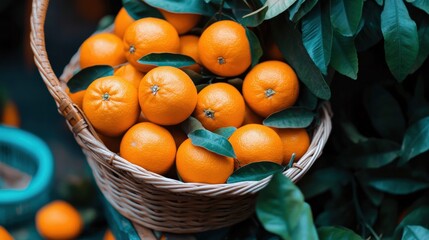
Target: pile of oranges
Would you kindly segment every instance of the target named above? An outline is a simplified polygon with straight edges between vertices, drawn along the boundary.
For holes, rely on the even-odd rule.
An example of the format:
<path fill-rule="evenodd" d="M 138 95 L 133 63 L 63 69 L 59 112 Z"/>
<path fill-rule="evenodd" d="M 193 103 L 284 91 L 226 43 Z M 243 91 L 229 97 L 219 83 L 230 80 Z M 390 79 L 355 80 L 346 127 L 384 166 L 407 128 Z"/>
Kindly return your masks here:
<path fill-rule="evenodd" d="M 72 100 L 82 109 L 101 139 L 108 148 L 130 162 L 160 175 L 171 176 L 171 172 L 176 172 L 182 181 L 204 183 L 225 183 L 228 177 L 238 168 L 254 162 L 268 161 L 283 165 L 288 164 L 294 154 L 296 161 L 308 150 L 310 139 L 306 129 L 276 129 L 263 125 L 263 120 L 272 114 L 293 106 L 297 100 L 300 88 L 298 79 L 293 69 L 279 57 L 267 53 L 264 61 L 252 66 L 251 44 L 247 36 L 245 27 L 233 20 L 220 20 L 208 25 L 200 15 L 192 14 L 174 13 L 159 9 L 165 19 L 149 17 L 134 20 L 123 7 L 115 18 L 113 33 L 100 33 L 93 35 L 84 41 L 80 48 L 80 69 L 98 65 L 110 65 L 116 69 L 113 75 L 96 79 L 84 90 L 69 94 Z M 228 139 L 236 155 L 236 159 L 216 153 L 195 145 L 187 136 L 180 126 L 190 117 L 196 118 L 205 129 L 214 132 L 222 128 L 231 127 L 237 128 Z M 151 53 L 169 53 L 189 56 L 195 61 L 194 65 L 182 67 L 148 65 L 140 63 L 139 59 Z M 200 74 L 209 74 L 218 78 L 198 90 L 190 75 L 190 71 Z M 207 26 L 198 34 L 191 30 L 198 24 Z M 227 80 L 241 78 L 243 84 L 232 84 Z"/>

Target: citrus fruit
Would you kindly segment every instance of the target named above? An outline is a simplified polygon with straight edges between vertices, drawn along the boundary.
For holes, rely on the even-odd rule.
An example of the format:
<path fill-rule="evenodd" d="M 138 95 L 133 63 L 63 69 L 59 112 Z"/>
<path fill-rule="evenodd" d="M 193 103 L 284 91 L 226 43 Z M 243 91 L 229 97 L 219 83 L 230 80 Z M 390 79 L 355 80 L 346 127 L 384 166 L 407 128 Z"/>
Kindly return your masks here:
<path fill-rule="evenodd" d="M 120 152 L 121 156 L 130 162 L 144 168 L 149 171 L 159 174 L 165 174 L 171 168 L 174 163 L 176 148 L 175 142 L 171 134 L 166 129 L 151 122 L 145 122 L 136 124 L 127 131 L 122 139 L 120 146 Z"/>
<path fill-rule="evenodd" d="M 114 34 L 118 36 L 118 37 L 122 39 L 124 35 L 125 31 L 129 25 L 130 25 L 135 21 L 128 13 L 124 7 L 122 7 L 116 16 L 114 22 Z"/>
<path fill-rule="evenodd" d="M 217 75 L 226 77 L 239 75 L 245 71 L 251 64 L 251 56 L 250 45 L 247 37 L 245 28 L 236 22 L 228 20 L 221 20 L 211 25 L 203 31 L 199 41 L 198 48 L 199 56 L 202 64 L 210 71 Z"/>
<path fill-rule="evenodd" d="M 198 45 L 199 37 L 192 35 L 185 35 L 180 37 L 180 54 L 182 54 L 190 57 L 197 63 L 187 67 L 184 67 L 184 69 L 189 69 L 194 71 L 198 73 L 200 72 L 200 61 L 198 53 Z"/>
<path fill-rule="evenodd" d="M 267 61 L 258 64 L 247 74 L 243 82 L 242 92 L 246 102 L 252 110 L 263 117 L 266 117 L 273 113 L 287 108 L 293 105 L 297 100 L 299 92 L 299 84 L 298 79 L 293 69 L 285 63 L 280 61 Z"/>
<path fill-rule="evenodd" d="M 184 182 L 208 183 L 212 184 L 225 183 L 228 178 L 234 171 L 234 159 L 220 155 L 197 146 L 193 146 L 191 139 L 186 139 L 180 146 L 177 151 L 176 160 L 176 165 L 178 173 Z"/>
<path fill-rule="evenodd" d="M 110 33 L 99 33 L 91 36 L 83 42 L 80 48 L 80 66 L 82 69 L 88 67 L 96 65 L 105 65 L 116 66 L 125 62 L 126 60 L 124 53 L 124 47 L 122 41 L 119 37 L 114 34 Z"/>
<path fill-rule="evenodd" d="M 122 134 L 137 121 L 140 113 L 140 110 L 138 102 L 138 93 L 136 88 L 130 83 L 121 77 L 115 76 L 109 76 L 97 79 L 90 84 L 87 89 L 83 101 L 83 110 L 88 119 L 97 131 L 102 134 L 107 136 L 114 137 L 118 136 Z"/>
<path fill-rule="evenodd" d="M 116 239 L 113 234 L 111 230 L 109 229 L 107 230 L 106 231 L 104 237 L 103 235 L 103 240 L 114 240 Z"/>
<path fill-rule="evenodd" d="M 262 123 L 264 119 L 260 116 L 258 115 L 254 112 L 245 104 L 245 113 L 244 120 L 242 124 L 243 125 L 255 123 L 253 124 L 262 124 Z"/>
<path fill-rule="evenodd" d="M 73 103 L 75 103 L 81 110 L 83 107 L 83 99 L 86 90 L 82 90 L 74 93 L 71 93 L 69 88 L 66 88 L 66 92 L 67 94 L 71 99 Z"/>
<path fill-rule="evenodd" d="M 190 77 L 183 71 L 177 68 L 166 66 L 158 67 L 148 72 L 140 82 L 139 91 L 139 101 L 143 114 L 149 121 L 163 125 L 174 125 L 183 121 L 191 115 L 195 107 L 197 100 L 197 90 Z"/>
<path fill-rule="evenodd" d="M 293 129 L 291 128 L 286 128 L 282 129 L 274 129 L 280 137 L 282 141 L 283 145 L 283 154 L 284 158 L 283 163 L 288 164 L 291 158 L 293 153 L 295 153 L 295 162 L 297 161 L 305 154 L 309 147 L 310 143 L 310 138 L 306 130 L 302 128 Z"/>
<path fill-rule="evenodd" d="M 238 90 L 231 85 L 226 83 L 214 83 L 201 90 L 198 94 L 198 98 L 197 105 L 194 112 L 194 116 L 199 120 L 206 129 L 213 131 L 219 128 L 232 126 L 237 127 L 241 126 L 244 119 L 245 111 L 245 104 L 243 98 Z"/>
<path fill-rule="evenodd" d="M 258 124 L 248 124 L 239 128 L 230 136 L 229 140 L 233 148 L 241 167 L 253 162 L 268 161 L 273 162 L 278 164 L 282 164 L 283 160 L 283 153 L 282 142 L 280 138 L 276 132 L 272 129 L 266 126 Z"/>
<path fill-rule="evenodd" d="M 175 13 L 167 11 L 162 9 L 158 9 L 167 21 L 174 26 L 175 29 L 177 30 L 178 34 L 183 34 L 191 30 L 199 21 L 201 17 L 202 16 L 197 14 L 183 13 Z"/>
<path fill-rule="evenodd" d="M 64 201 L 57 200 L 50 203 L 39 209 L 36 215 L 36 227 L 40 235 L 48 239 L 54 239 L 58 240 L 63 239 L 73 239 L 77 237 L 81 232 L 83 228 L 83 221 L 79 213 L 73 206 L 68 203 Z"/>
<path fill-rule="evenodd" d="M 10 126 L 17 127 L 21 126 L 20 125 L 20 118 L 18 109 L 16 105 L 13 101 L 9 100 L 7 100 L 4 106 L 3 113 L 0 114 L 1 119 L 0 123 Z"/>
<path fill-rule="evenodd" d="M 172 126 L 167 126 L 166 129 L 170 132 L 173 137 L 177 148 L 188 138 L 186 134 L 179 125 L 174 125 Z"/>
<path fill-rule="evenodd" d="M 123 42 L 124 42 L 125 56 L 130 63 L 139 70 L 143 72 L 147 72 L 156 66 L 141 64 L 137 61 L 144 56 L 151 53 L 179 53 L 180 42 L 178 34 L 175 28 L 171 24 L 164 20 L 155 18 L 147 17 L 149 18 L 143 18 L 136 21 L 129 26 L 125 32 Z"/>
<path fill-rule="evenodd" d="M 12 240 L 14 239 L 10 234 L 4 227 L 0 226 L 0 239 L 5 240 Z"/>
<path fill-rule="evenodd" d="M 126 64 L 115 70 L 114 75 L 123 77 L 124 79 L 130 82 L 138 89 L 140 81 L 144 77 L 144 73 L 143 73 L 138 70 L 133 66 L 130 64 Z"/>
<path fill-rule="evenodd" d="M 97 133 L 97 134 L 100 139 L 109 150 L 115 153 L 119 153 L 120 149 L 119 148 L 122 137 L 123 136 L 112 137 L 106 136 L 99 133 Z"/>

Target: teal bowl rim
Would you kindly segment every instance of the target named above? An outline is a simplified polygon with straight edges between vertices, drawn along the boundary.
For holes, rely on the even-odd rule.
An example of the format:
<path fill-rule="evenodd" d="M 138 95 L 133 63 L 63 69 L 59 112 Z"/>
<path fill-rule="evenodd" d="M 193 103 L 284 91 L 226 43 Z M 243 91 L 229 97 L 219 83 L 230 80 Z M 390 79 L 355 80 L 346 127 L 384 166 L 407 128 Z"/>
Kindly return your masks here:
<path fill-rule="evenodd" d="M 5 142 L 27 152 L 36 159 L 38 165 L 38 169 L 36 173 L 32 178 L 28 186 L 23 189 L 0 189 L 0 204 L 15 204 L 30 200 L 38 195 L 43 193 L 48 187 L 50 185 L 53 178 L 54 170 L 54 165 L 52 153 L 46 143 L 38 137 L 26 131 L 16 128 L 0 125 L 0 143 Z"/>

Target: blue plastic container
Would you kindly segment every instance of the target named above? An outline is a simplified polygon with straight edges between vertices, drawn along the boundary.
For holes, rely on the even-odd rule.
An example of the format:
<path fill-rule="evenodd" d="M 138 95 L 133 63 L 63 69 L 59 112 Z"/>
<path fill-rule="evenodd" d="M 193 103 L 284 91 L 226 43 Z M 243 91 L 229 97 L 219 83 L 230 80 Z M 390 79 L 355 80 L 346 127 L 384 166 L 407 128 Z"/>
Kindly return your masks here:
<path fill-rule="evenodd" d="M 52 185 L 54 170 L 54 166 L 52 154 L 46 143 L 36 136 L 20 129 L 0 125 L 0 225 L 8 226 L 32 219 L 37 210 L 44 205 L 50 200 L 50 189 Z M 11 181 L 11 176 L 25 176 L 26 181 L 21 181 L 22 186 L 16 188 L 7 183 Z M 22 182 L 26 183 L 23 186 Z"/>

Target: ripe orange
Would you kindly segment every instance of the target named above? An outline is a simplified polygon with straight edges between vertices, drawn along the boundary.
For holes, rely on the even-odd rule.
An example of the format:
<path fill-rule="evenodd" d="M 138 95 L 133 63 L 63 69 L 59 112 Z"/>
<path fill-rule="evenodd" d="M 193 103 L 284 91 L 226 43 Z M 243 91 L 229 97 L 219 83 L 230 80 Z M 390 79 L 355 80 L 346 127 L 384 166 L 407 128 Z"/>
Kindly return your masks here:
<path fill-rule="evenodd" d="M 174 125 L 183 121 L 191 115 L 197 102 L 197 90 L 190 77 L 180 69 L 167 66 L 158 67 L 148 72 L 142 80 L 141 80 L 139 88 L 139 101 L 143 114 L 149 121 L 163 125 Z"/>
<path fill-rule="evenodd" d="M 93 81 L 87 89 L 83 101 L 83 111 L 97 132 L 107 136 L 114 137 L 118 136 L 122 134 L 137 121 L 140 112 L 137 89 L 130 83 L 121 77 L 115 76 L 108 76 Z"/>
<path fill-rule="evenodd" d="M 129 81 L 138 89 L 141 80 L 144 76 L 144 73 L 141 72 L 134 67 L 130 64 L 127 64 L 115 70 L 114 75 L 123 77 L 124 79 Z"/>
<path fill-rule="evenodd" d="M 107 229 L 103 238 L 103 240 L 114 240 L 116 239 L 113 234 L 111 230 L 109 228 L 108 231 Z"/>
<path fill-rule="evenodd" d="M 10 234 L 4 227 L 0 226 L 0 239 L 5 240 L 14 240 L 14 239 Z"/>
<path fill-rule="evenodd" d="M 189 69 L 194 71 L 198 73 L 202 70 L 200 70 L 200 65 L 198 64 L 201 64 L 198 53 L 198 45 L 199 37 L 192 35 L 185 35 L 180 37 L 180 54 L 182 54 L 191 57 L 196 63 L 196 64 L 186 67 L 183 68 L 185 69 Z"/>
<path fill-rule="evenodd" d="M 266 117 L 275 112 L 282 110 L 291 106 L 296 102 L 299 92 L 299 84 L 298 79 L 293 69 L 285 63 L 280 61 L 268 61 L 258 64 L 247 74 L 243 82 L 242 92 L 245 100 L 252 110 L 263 117 Z"/>
<path fill-rule="evenodd" d="M 258 124 L 248 124 L 239 128 L 230 136 L 229 140 L 233 148 L 241 167 L 253 162 L 268 161 L 274 162 L 282 165 L 283 159 L 283 151 L 282 142 L 280 138 L 276 132 L 272 129 L 266 126 Z"/>
<path fill-rule="evenodd" d="M 183 34 L 191 30 L 199 21 L 201 17 L 202 16 L 197 14 L 181 13 L 175 13 L 166 11 L 162 9 L 158 9 L 164 17 L 169 23 L 173 25 L 179 34 Z"/>
<path fill-rule="evenodd" d="M 245 71 L 251 64 L 251 58 L 250 45 L 247 37 L 245 28 L 236 22 L 228 20 L 222 20 L 211 25 L 206 29 L 203 32 L 200 38 L 198 49 L 200 59 L 203 65 L 212 72 L 217 75 L 226 77 L 239 75 Z"/>
<path fill-rule="evenodd" d="M 178 149 L 176 157 L 176 164 L 178 173 L 184 182 L 211 183 L 209 184 L 225 183 L 228 178 L 234 171 L 234 162 L 233 158 L 222 156 L 192 144 L 191 139 L 187 139 L 182 143 Z"/>
<path fill-rule="evenodd" d="M 165 174 L 173 166 L 176 152 L 176 147 L 175 142 L 171 134 L 166 129 L 151 122 L 144 122 L 136 124 L 125 133 L 120 145 L 120 152 L 121 156 L 130 162 L 158 174 Z"/>
<path fill-rule="evenodd" d="M 193 115 L 199 120 L 206 129 L 213 131 L 219 128 L 232 126 L 235 127 L 239 127 L 243 123 L 245 112 L 245 104 L 243 98 L 238 90 L 231 85 L 226 83 L 215 83 L 206 87 L 198 93 L 198 101 Z"/>
<path fill-rule="evenodd" d="M 122 41 L 119 37 L 114 34 L 110 33 L 99 33 L 89 37 L 83 42 L 80 48 L 80 66 L 82 69 L 88 67 L 96 65 L 105 65 L 116 66 L 125 62 L 126 60 L 124 53 L 124 47 Z"/>
<path fill-rule="evenodd" d="M 120 38 L 122 39 L 127 28 L 130 25 L 135 21 L 128 13 L 124 7 L 122 7 L 118 13 L 115 18 L 114 25 L 114 34 L 115 34 Z"/>
<path fill-rule="evenodd" d="M 293 153 L 295 153 L 295 162 L 297 161 L 305 154 L 309 147 L 310 143 L 310 138 L 306 130 L 302 128 L 294 129 L 290 128 L 288 129 L 274 129 L 280 137 L 282 141 L 283 145 L 283 155 L 284 157 L 283 164 L 288 164 L 291 158 Z"/>
<path fill-rule="evenodd" d="M 36 227 L 38 231 L 44 238 L 51 239 L 73 239 L 77 237 L 81 232 L 83 228 L 83 221 L 79 213 L 73 206 L 68 203 L 64 201 L 57 200 L 50 203 L 46 205 L 39 210 L 36 215 Z"/>
<path fill-rule="evenodd" d="M 171 24 L 164 20 L 155 18 L 149 18 L 151 17 L 137 20 L 129 26 L 125 32 L 123 41 L 124 43 L 125 56 L 130 63 L 139 70 L 143 72 L 147 72 L 156 66 L 141 64 L 137 62 L 137 61 L 144 56 L 150 53 L 161 53 L 165 52 L 174 53 L 179 53 L 180 43 L 178 34 L 175 28 Z"/>
<path fill-rule="evenodd" d="M 254 112 L 245 104 L 245 113 L 244 120 L 242 124 L 243 125 L 255 123 L 253 124 L 262 124 L 262 123 L 264 119 L 260 116 L 258 115 Z"/>
<path fill-rule="evenodd" d="M 20 125 L 20 118 L 18 109 L 16 105 L 13 101 L 10 100 L 6 101 L 6 102 L 4 106 L 3 113 L 0 114 L 0 117 L 2 117 L 0 123 L 11 126 L 15 127 L 19 127 Z"/>
<path fill-rule="evenodd" d="M 83 98 L 85 94 L 86 90 L 84 90 L 73 93 L 70 92 L 69 88 L 66 88 L 66 92 L 67 94 L 71 99 L 73 103 L 74 103 L 81 109 L 83 108 L 82 104 L 83 102 Z"/>

